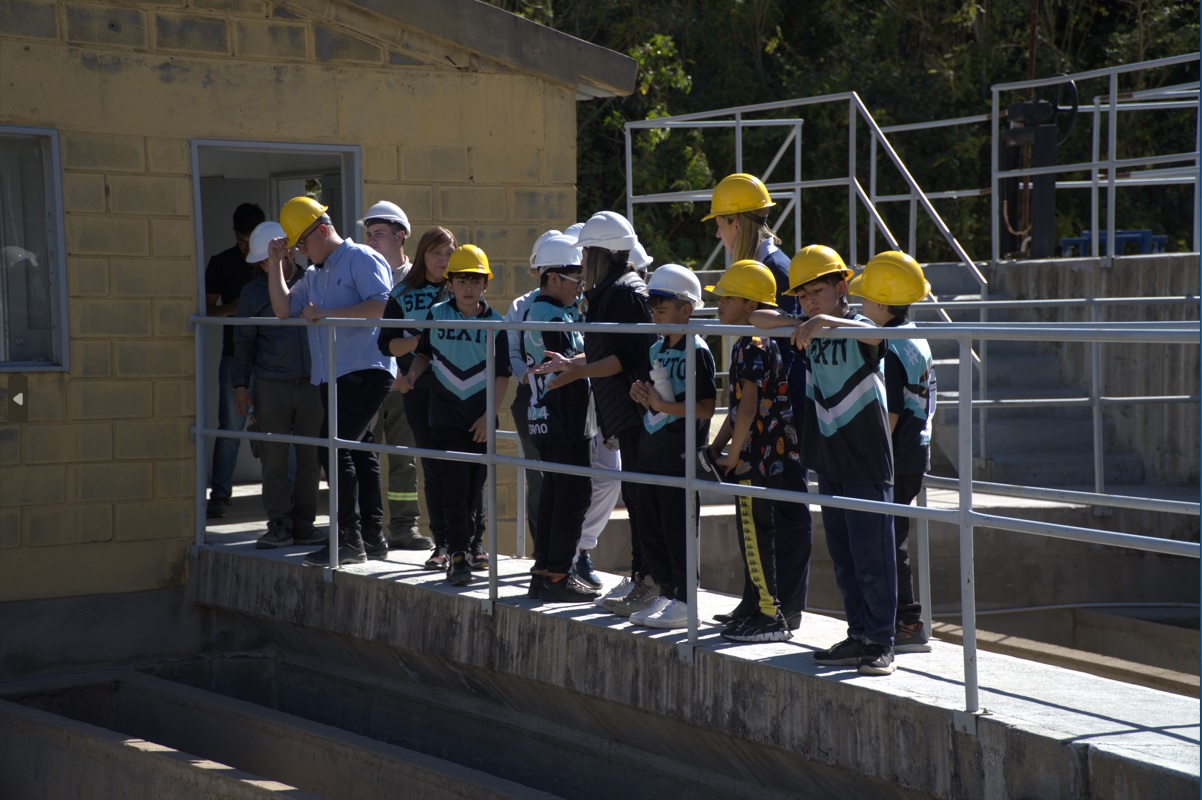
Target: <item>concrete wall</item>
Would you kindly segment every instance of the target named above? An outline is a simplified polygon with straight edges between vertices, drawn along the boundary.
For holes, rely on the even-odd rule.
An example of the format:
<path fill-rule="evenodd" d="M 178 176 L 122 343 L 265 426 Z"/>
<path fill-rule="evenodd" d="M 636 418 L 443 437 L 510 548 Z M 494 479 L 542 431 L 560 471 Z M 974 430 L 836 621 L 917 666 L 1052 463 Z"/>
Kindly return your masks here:
<path fill-rule="evenodd" d="M 1020 299 L 1198 296 L 1199 292 L 1199 254 L 1168 254 L 1116 258 L 1111 266 L 1102 266 L 1097 259 L 1068 259 L 1006 263 L 996 267 L 992 288 Z M 1138 453 L 1143 458 L 1150 484 L 1195 485 L 1199 482 L 1199 410 L 1195 404 L 1108 405 L 1105 416 L 1114 426 L 1116 448 Z M 1197 345 L 1103 344 L 1102 388 L 1104 396 L 1197 395 L 1199 388 L 1199 349 Z M 1099 321 L 1162 321 L 1199 319 L 1199 306 L 1196 300 L 1155 306 L 1123 306 L 1103 308 Z M 1045 348 L 1059 356 L 1065 380 L 1088 389 L 1091 378 L 1090 345 L 1077 343 L 1048 343 Z M 1089 309 L 1041 310 L 1015 312 L 1015 318 L 1033 321 L 1089 321 Z"/>
<path fill-rule="evenodd" d="M 0 75 L 6 76 L 0 122 L 57 129 L 62 145 L 71 372 L 29 374 L 29 424 L 0 426 L 0 600 L 146 590 L 183 584 L 194 519 L 194 447 L 188 431 L 194 412 L 194 364 L 187 316 L 197 310 L 201 265 L 194 234 L 190 140 L 195 138 L 360 145 L 363 200 L 390 198 L 406 208 L 416 233 L 437 222 L 486 249 L 497 275 L 488 294 L 498 307 L 532 286 L 525 267 L 532 240 L 544 229 L 572 222 L 575 214 L 575 88 L 518 71 L 344 2 L 278 4 L 258 0 L 86 3 L 24 0 L 0 5 Z M 513 473 L 506 473 L 500 493 L 502 515 L 513 517 Z"/>

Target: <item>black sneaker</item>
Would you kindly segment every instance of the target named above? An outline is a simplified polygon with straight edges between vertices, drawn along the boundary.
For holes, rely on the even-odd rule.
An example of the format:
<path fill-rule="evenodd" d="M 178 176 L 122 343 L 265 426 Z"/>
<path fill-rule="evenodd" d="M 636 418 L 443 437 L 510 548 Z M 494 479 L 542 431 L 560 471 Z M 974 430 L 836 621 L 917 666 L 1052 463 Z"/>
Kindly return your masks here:
<path fill-rule="evenodd" d="M 362 545 L 355 547 L 345 544 L 341 544 L 338 550 L 338 560 L 340 565 L 365 563 L 367 559 Z M 329 565 L 330 555 L 328 545 L 306 555 L 303 562 L 307 566 L 316 566 L 320 567 Z"/>
<path fill-rule="evenodd" d="M 815 662 L 822 665 L 831 666 L 843 666 L 858 665 L 867 652 L 865 643 L 850 637 L 826 650 L 816 651 L 813 656 Z"/>
<path fill-rule="evenodd" d="M 431 555 L 424 563 L 424 568 L 432 571 L 445 570 L 449 565 L 449 555 L 446 547 L 441 545 L 434 547 Z"/>
<path fill-rule="evenodd" d="M 717 622 L 727 625 L 737 620 L 744 621 L 753 616 L 759 610 L 752 606 L 741 602 L 730 613 L 714 615 L 712 619 Z"/>
<path fill-rule="evenodd" d="M 489 569 L 489 555 L 485 549 L 482 540 L 473 540 L 469 553 L 469 561 L 471 569 L 479 571 Z"/>
<path fill-rule="evenodd" d="M 721 636 L 729 641 L 742 642 L 773 642 L 786 641 L 792 638 L 792 633 L 789 629 L 783 617 L 778 612 L 773 618 L 758 611 L 754 616 L 744 621 L 734 620 L 721 632 Z"/>
<path fill-rule="evenodd" d="M 865 654 L 858 662 L 858 673 L 864 675 L 874 675 L 879 676 L 890 675 L 895 671 L 894 656 L 893 648 L 889 645 L 870 642 L 864 646 Z"/>
<path fill-rule="evenodd" d="M 228 509 L 232 504 L 231 498 L 214 497 L 210 497 L 207 503 L 206 510 L 206 518 L 211 519 L 225 518 Z"/>
<path fill-rule="evenodd" d="M 894 637 L 894 653 L 930 652 L 932 648 L 929 642 L 929 638 L 924 625 L 919 621 L 917 629 L 911 629 L 899 622 L 896 626 Z"/>
<path fill-rule="evenodd" d="M 803 611 L 797 611 L 789 612 L 782 609 L 782 613 L 791 631 L 795 631 L 800 628 L 802 619 Z"/>
<path fill-rule="evenodd" d="M 599 592 L 586 585 L 577 578 L 569 574 L 557 582 L 545 577 L 539 591 L 539 600 L 548 603 L 587 603 L 598 597 Z"/>
<path fill-rule="evenodd" d="M 464 586 L 470 584 L 473 578 L 467 552 L 463 551 L 457 551 L 450 556 L 450 562 L 447 568 L 447 579 L 450 584 L 454 586 Z"/>
<path fill-rule="evenodd" d="M 527 593 L 528 599 L 539 599 L 541 591 L 541 587 L 545 576 L 540 572 L 532 572 Z"/>
<path fill-rule="evenodd" d="M 390 547 L 387 541 L 382 538 L 378 541 L 370 544 L 364 542 L 365 555 L 368 560 L 387 560 Z"/>
<path fill-rule="evenodd" d="M 600 575 L 596 570 L 591 560 L 590 551 L 586 550 L 579 550 L 576 563 L 571 567 L 571 573 L 580 581 L 591 588 L 599 590 L 603 587 L 603 582 Z"/>

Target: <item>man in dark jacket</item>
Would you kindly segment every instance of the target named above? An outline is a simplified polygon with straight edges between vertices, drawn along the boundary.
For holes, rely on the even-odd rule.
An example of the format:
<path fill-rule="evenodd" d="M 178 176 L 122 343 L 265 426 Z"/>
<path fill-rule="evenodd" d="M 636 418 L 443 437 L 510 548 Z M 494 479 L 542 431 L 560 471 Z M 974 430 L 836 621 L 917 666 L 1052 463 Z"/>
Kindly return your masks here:
<path fill-rule="evenodd" d="M 324 415 L 319 389 L 310 382 L 310 355 L 305 327 L 263 327 L 241 326 L 235 328 L 232 380 L 238 412 L 255 418 L 259 432 L 318 437 Z M 256 548 L 267 549 L 324 542 L 314 529 L 319 479 L 319 459 L 317 446 L 296 445 L 295 478 L 289 479 L 289 443 L 263 443 L 261 450 L 263 501 L 268 520 L 268 530 L 256 543 Z M 285 234 L 277 222 L 263 222 L 251 234 L 247 262 L 255 265 L 256 277 L 242 289 L 237 312 L 238 317 L 274 317 L 266 277 L 268 242 Z M 285 278 L 290 286 L 302 276 L 289 254 L 285 266 Z M 253 404 L 248 387 L 254 374 Z"/>

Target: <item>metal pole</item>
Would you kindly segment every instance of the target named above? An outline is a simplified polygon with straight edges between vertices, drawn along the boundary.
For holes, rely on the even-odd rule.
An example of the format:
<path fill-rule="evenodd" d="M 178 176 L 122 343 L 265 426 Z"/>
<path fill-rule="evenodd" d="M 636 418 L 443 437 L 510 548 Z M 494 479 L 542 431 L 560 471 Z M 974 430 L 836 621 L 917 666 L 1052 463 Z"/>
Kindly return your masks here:
<path fill-rule="evenodd" d="M 496 451 L 497 408 L 496 385 L 496 347 L 497 331 L 485 331 L 486 353 L 486 378 L 485 382 L 486 402 L 486 452 L 488 459 L 486 464 L 487 502 L 486 523 L 488 528 L 489 576 L 489 591 L 488 596 L 490 603 L 495 603 L 498 597 L 497 527 Z"/>
<path fill-rule="evenodd" d="M 909 211 L 908 245 L 909 247 L 908 253 L 917 260 L 917 208 L 918 204 L 916 194 L 912 186 L 910 190 Z"/>
<path fill-rule="evenodd" d="M 1107 257 L 1103 262 L 1103 266 L 1110 266 L 1117 254 L 1115 250 L 1116 200 L 1116 187 L 1117 129 L 1118 117 L 1117 112 L 1118 72 L 1110 74 L 1109 87 L 1110 91 L 1109 102 L 1108 149 L 1107 176 L 1108 180 L 1107 203 L 1107 244 L 1106 251 Z"/>
<path fill-rule="evenodd" d="M 736 172 L 740 173 L 744 172 L 743 163 L 743 138 L 742 117 L 742 113 L 735 113 L 735 135 L 736 139 L 735 143 L 736 155 Z"/>
<path fill-rule="evenodd" d="M 199 430 L 207 426 L 207 385 L 204 379 L 206 375 L 206 352 L 205 339 L 208 329 L 204 324 L 194 323 L 195 377 L 196 434 L 195 483 L 196 496 L 195 509 L 195 546 L 200 547 L 205 544 L 205 524 L 207 507 L 206 496 L 208 473 L 208 437 L 202 435 Z"/>
<path fill-rule="evenodd" d="M 876 165 L 877 143 L 876 137 L 870 135 L 869 186 L 869 197 L 871 205 L 875 208 L 877 203 L 877 172 Z M 874 216 L 869 214 L 868 248 L 869 258 L 875 252 L 876 224 Z"/>
<path fill-rule="evenodd" d="M 1090 218 L 1091 226 L 1091 255 L 1095 258 L 1099 257 L 1098 242 L 1098 236 L 1100 216 L 1099 169 L 1098 165 L 1101 147 L 1100 140 L 1101 136 L 1100 123 L 1101 119 L 1099 100 L 1095 98 L 1094 105 L 1092 139 L 1092 156 L 1093 166 L 1091 170 L 1091 214 Z M 1085 256 L 1083 251 L 1079 256 Z"/>
<path fill-rule="evenodd" d="M 1095 340 L 1090 342 L 1091 367 L 1090 398 L 1092 417 L 1094 492 L 1101 495 L 1104 491 L 1105 480 L 1104 476 L 1103 423 L 1101 398 L 1102 394 L 1102 376 L 1101 343 Z M 1096 303 L 1090 305 L 1090 321 L 1095 324 L 1099 322 L 1100 310 Z"/>
<path fill-rule="evenodd" d="M 686 332 L 685 351 L 686 358 L 685 371 L 686 379 L 685 402 L 685 475 L 687 483 L 685 492 L 686 548 L 686 586 L 688 610 L 688 645 L 696 645 L 698 638 L 698 607 L 697 596 L 700 570 L 699 519 L 695 484 L 698 446 L 696 433 L 696 388 L 694 379 L 696 365 L 695 336 Z"/>
<path fill-rule="evenodd" d="M 856 221 L 856 206 L 857 200 L 855 188 L 856 160 L 855 156 L 856 134 L 856 105 L 854 99 L 849 101 L 848 112 L 848 221 L 849 228 L 848 264 L 853 265 L 857 263 Z"/>
<path fill-rule="evenodd" d="M 979 710 L 979 696 L 977 667 L 975 585 L 973 527 L 971 518 L 972 504 L 972 428 L 971 392 L 964 389 L 971 386 L 972 371 L 971 358 L 971 338 L 959 338 L 959 376 L 961 389 L 958 401 L 959 476 L 960 554 L 960 577 L 965 697 L 966 712 L 973 713 Z"/>
<path fill-rule="evenodd" d="M 633 210 L 633 163 L 631 131 L 628 123 L 625 129 L 625 149 L 626 171 L 626 215 L 629 222 L 634 225 Z"/>
<path fill-rule="evenodd" d="M 991 231 L 992 263 L 997 264 L 1000 260 L 1000 215 L 999 180 L 998 176 L 999 168 L 999 91 L 996 86 L 991 89 L 992 103 L 990 119 L 991 135 L 991 190 L 990 194 L 991 216 Z"/>
<path fill-rule="evenodd" d="M 802 157 L 802 141 L 803 125 L 799 121 L 796 125 L 796 134 L 794 144 L 794 180 L 797 185 L 794 190 L 794 233 L 793 246 L 794 252 L 802 247 L 801 191 L 800 186 L 802 175 L 801 161 Z"/>
<path fill-rule="evenodd" d="M 525 468 L 518 467 L 517 472 L 517 483 L 516 494 L 517 498 L 516 521 L 516 556 L 523 559 L 526 555 L 526 542 L 528 523 L 526 508 L 527 488 Z M 521 458 L 528 458 L 519 438 L 518 453 Z M 515 426 L 520 425 L 521 421 L 515 419 Z M 520 333 L 514 331 L 510 333 Z"/>
<path fill-rule="evenodd" d="M 929 544 L 929 521 L 924 517 L 916 520 L 915 533 L 916 558 L 919 575 L 918 589 L 919 595 L 919 602 L 922 608 L 922 620 L 925 632 L 930 636 L 932 611 L 931 602 L 931 584 Z M 917 505 L 927 507 L 927 490 L 924 485 L 920 490 L 917 500 Z"/>
<path fill-rule="evenodd" d="M 329 549 L 329 564 L 331 571 L 325 575 L 328 580 L 332 580 L 332 571 L 338 568 L 339 516 L 338 495 L 339 483 L 337 446 L 335 442 L 337 431 L 338 403 L 336 377 L 336 328 L 331 323 L 321 323 L 326 325 L 329 332 L 327 344 L 327 429 L 327 469 L 329 520 L 327 545 Z"/>
<path fill-rule="evenodd" d="M 1202 243 L 1200 236 L 1200 210 L 1200 191 L 1202 191 L 1202 158 L 1195 158 L 1193 226 L 1192 249 L 1196 253 Z M 1196 146 L 1202 154 L 1202 102 L 1197 105 L 1196 140 Z"/>

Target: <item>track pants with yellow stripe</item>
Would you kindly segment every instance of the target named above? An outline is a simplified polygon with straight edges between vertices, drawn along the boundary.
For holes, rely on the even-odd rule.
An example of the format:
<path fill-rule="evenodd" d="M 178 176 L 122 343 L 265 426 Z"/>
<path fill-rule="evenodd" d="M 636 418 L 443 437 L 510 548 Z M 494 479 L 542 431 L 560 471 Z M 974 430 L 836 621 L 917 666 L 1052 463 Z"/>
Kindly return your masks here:
<path fill-rule="evenodd" d="M 740 546 L 744 563 L 744 591 L 741 605 L 745 608 L 755 607 L 765 615 L 774 616 L 783 605 L 786 615 L 804 611 L 812 540 L 811 520 L 808 508 L 804 503 L 786 502 L 741 496 L 738 500 L 737 512 Z M 741 485 L 804 491 L 804 471 L 798 468 L 760 482 L 740 481 Z"/>

